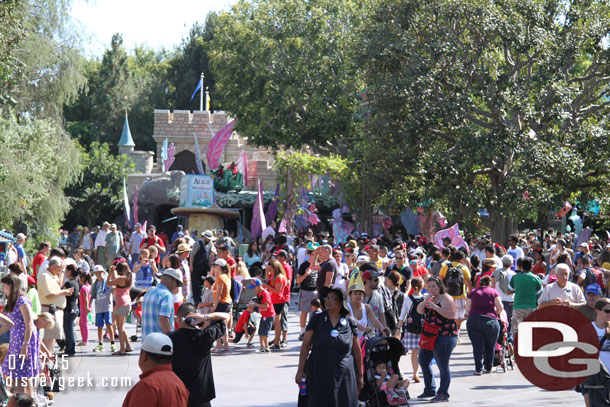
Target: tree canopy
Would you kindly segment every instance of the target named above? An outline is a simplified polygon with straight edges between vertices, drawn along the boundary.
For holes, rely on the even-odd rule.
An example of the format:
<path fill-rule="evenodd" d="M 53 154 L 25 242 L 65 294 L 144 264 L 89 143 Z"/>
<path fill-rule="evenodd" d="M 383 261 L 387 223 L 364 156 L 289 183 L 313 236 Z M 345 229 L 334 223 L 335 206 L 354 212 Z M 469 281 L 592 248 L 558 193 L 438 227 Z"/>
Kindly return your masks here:
<path fill-rule="evenodd" d="M 379 158 L 381 151 L 385 153 L 377 169 L 390 176 L 375 178 L 376 190 L 399 199 L 397 203 L 418 202 L 432 198 L 443 209 L 465 217 L 475 216 L 478 208 L 488 208 L 496 240 L 502 240 L 515 228 L 517 219 L 536 218 L 547 210 L 555 208 L 566 198 L 577 197 L 584 201 L 592 195 L 608 195 L 603 190 L 609 179 L 608 155 L 610 146 L 607 124 L 610 65 L 607 37 L 610 31 L 610 4 L 603 2 L 576 2 L 523 0 L 481 1 L 434 0 L 425 2 L 385 0 L 379 3 L 371 21 L 362 34 L 366 40 L 361 59 L 366 69 L 372 118 L 364 130 L 367 134 L 360 146 L 366 162 Z"/>

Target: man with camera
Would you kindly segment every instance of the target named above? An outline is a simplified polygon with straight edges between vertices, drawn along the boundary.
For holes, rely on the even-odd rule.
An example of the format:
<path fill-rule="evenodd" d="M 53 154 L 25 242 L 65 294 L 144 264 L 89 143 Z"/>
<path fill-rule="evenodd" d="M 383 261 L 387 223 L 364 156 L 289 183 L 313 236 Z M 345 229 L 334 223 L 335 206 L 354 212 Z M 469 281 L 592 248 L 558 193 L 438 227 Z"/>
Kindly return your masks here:
<path fill-rule="evenodd" d="M 210 407 L 210 401 L 215 398 L 215 390 L 213 377 L 210 351 L 215 341 L 224 336 L 227 322 L 230 316 L 226 313 L 216 312 L 208 314 L 198 314 L 194 305 L 187 302 L 180 306 L 177 313 L 179 329 L 169 334 L 174 348 L 172 363 L 173 371 L 183 382 L 189 392 L 188 407 Z"/>

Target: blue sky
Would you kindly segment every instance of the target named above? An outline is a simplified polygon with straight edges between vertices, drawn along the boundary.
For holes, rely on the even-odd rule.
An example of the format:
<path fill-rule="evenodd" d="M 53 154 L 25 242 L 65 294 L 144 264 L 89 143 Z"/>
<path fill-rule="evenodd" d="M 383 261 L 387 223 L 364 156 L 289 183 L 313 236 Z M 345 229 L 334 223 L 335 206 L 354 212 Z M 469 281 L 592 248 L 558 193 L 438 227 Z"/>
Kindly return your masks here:
<path fill-rule="evenodd" d="M 179 44 L 182 38 L 186 37 L 191 26 L 196 22 L 204 22 L 208 12 L 227 9 L 238 0 L 176 0 L 172 1 L 160 0 L 74 0 L 72 11 L 72 16 L 77 26 L 83 33 L 85 44 L 85 52 L 90 55 L 101 56 L 110 43 L 112 35 L 117 32 L 123 35 L 124 44 L 129 51 L 136 45 L 147 45 L 155 50 L 164 47 L 170 49 Z"/>

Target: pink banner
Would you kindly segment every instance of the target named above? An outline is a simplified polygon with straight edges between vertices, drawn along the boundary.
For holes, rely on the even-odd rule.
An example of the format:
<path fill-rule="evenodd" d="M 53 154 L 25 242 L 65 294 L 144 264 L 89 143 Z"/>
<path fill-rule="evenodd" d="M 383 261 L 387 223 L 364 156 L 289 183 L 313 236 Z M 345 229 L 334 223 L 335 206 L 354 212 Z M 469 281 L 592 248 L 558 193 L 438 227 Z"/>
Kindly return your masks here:
<path fill-rule="evenodd" d="M 261 180 L 259 178 L 258 183 L 257 194 L 253 210 L 253 215 L 251 223 L 251 236 L 253 239 L 259 237 L 262 233 L 262 232 L 266 227 L 265 217 L 263 211 L 264 207 L 263 192 Z"/>
<path fill-rule="evenodd" d="M 443 238 L 447 237 L 451 238 L 451 245 L 457 247 L 455 248 L 464 247 L 468 252 L 468 246 L 463 239 L 459 229 L 459 225 L 457 223 L 451 227 L 447 229 L 443 229 L 436 233 L 435 237 L 436 243 L 439 247 L 444 248 L 443 242 Z"/>
<path fill-rule="evenodd" d="M 212 135 L 212 139 L 208 145 L 207 149 L 206 156 L 208 162 L 209 170 L 217 170 L 224 149 L 230 138 L 235 124 L 235 119 L 221 129 L 218 133 L 214 134 L 212 128 L 208 125 L 210 131 Z"/>
<path fill-rule="evenodd" d="M 247 154 L 248 153 L 243 150 L 241 150 L 237 164 L 236 164 L 239 171 L 242 173 L 243 177 L 243 183 L 245 187 L 248 183 L 248 161 Z"/>

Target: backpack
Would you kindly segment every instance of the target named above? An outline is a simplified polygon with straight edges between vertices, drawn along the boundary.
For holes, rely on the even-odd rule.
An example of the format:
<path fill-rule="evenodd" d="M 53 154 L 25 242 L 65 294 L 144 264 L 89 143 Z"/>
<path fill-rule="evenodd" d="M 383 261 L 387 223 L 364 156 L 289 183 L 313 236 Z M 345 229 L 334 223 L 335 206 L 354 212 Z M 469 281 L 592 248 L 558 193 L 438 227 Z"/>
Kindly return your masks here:
<path fill-rule="evenodd" d="M 444 282 L 447 288 L 447 293 L 454 297 L 458 297 L 464 295 L 464 276 L 461 269 L 461 265 L 456 268 L 452 263 L 448 265 L 448 269 L 445 275 Z"/>
<path fill-rule="evenodd" d="M 202 277 L 207 277 L 209 270 L 209 260 L 206 248 L 206 245 L 202 238 L 198 241 L 199 249 L 195 255 L 193 262 L 193 270 L 199 272 Z"/>
<path fill-rule="evenodd" d="M 507 271 L 505 269 L 501 269 L 498 271 L 499 277 L 497 281 L 497 282 L 501 291 L 505 294 L 509 295 L 508 292 L 509 280 L 507 275 Z"/>
<path fill-rule="evenodd" d="M 422 330 L 423 323 L 423 319 L 424 315 L 420 314 L 416 311 L 417 307 L 420 303 L 424 301 L 423 297 L 417 299 L 412 296 L 414 295 L 408 295 L 412 302 L 412 304 L 407 316 L 406 328 L 407 332 L 415 334 L 421 334 Z"/>
<path fill-rule="evenodd" d="M 586 275 L 582 285 L 586 288 L 588 285 L 593 284 L 599 284 L 600 287 L 603 288 L 605 287 L 603 274 L 600 269 L 589 268 L 585 270 Z"/>

